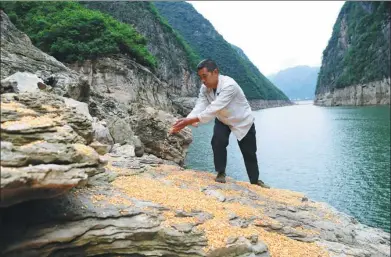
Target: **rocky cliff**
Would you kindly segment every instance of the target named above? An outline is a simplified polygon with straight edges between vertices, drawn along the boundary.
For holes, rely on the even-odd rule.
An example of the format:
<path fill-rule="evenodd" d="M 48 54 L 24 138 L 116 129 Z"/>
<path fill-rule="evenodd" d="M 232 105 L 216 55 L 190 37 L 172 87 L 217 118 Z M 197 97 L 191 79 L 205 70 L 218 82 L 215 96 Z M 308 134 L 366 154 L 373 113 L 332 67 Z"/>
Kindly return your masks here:
<path fill-rule="evenodd" d="M 390 2 L 346 2 L 342 8 L 333 29 L 332 35 L 326 48 L 323 53 L 323 58 L 317 82 L 315 104 L 322 105 L 363 105 L 390 104 L 390 16 Z"/>
<path fill-rule="evenodd" d="M 342 88 L 336 88 L 328 92 L 320 93 L 316 95 L 315 104 L 325 106 L 342 106 L 351 105 L 355 106 L 372 105 L 390 105 L 390 93 L 391 83 L 390 78 L 380 81 L 376 81 L 363 84 L 359 84 Z"/>
<path fill-rule="evenodd" d="M 131 25 L 147 39 L 147 44 L 148 50 L 158 59 L 158 66 L 156 72 L 157 77 L 164 82 L 170 85 L 169 89 L 171 94 L 183 97 L 189 96 L 194 97 L 198 95 L 199 83 L 195 73 L 189 56 L 191 53 L 187 52 L 185 46 L 181 44 L 171 28 L 163 23 L 159 18 L 158 14 L 154 11 L 152 3 L 148 2 L 112 2 L 84 2 L 83 4 L 85 7 L 100 11 L 108 14 L 120 21 Z"/>

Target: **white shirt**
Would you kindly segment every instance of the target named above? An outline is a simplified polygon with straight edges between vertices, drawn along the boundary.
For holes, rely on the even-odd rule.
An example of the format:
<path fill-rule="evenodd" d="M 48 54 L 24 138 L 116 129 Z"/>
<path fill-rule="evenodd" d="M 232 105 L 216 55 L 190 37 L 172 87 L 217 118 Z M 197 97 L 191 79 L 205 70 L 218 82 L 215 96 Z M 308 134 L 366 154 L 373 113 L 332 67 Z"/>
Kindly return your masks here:
<path fill-rule="evenodd" d="M 187 117 L 190 118 L 198 117 L 201 123 L 207 123 L 215 117 L 225 124 L 229 126 L 231 130 L 239 141 L 245 137 L 252 125 L 254 121 L 251 108 L 240 86 L 236 82 L 235 80 L 227 76 L 219 75 L 218 79 L 218 83 L 215 96 L 213 89 L 207 88 L 203 83 L 200 89 L 199 95 L 195 106 L 191 112 Z"/>

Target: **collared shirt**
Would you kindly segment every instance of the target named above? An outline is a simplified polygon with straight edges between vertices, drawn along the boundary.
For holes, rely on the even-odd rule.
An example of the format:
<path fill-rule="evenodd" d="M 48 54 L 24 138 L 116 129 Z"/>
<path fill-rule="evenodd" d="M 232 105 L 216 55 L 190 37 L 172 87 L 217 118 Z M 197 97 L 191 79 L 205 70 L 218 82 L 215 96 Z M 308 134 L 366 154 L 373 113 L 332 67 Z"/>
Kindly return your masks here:
<path fill-rule="evenodd" d="M 213 89 L 208 89 L 203 83 L 200 89 L 199 95 L 195 107 L 187 117 L 190 118 L 198 117 L 201 123 L 207 123 L 215 117 L 225 124 L 229 126 L 231 130 L 239 141 L 248 133 L 254 121 L 251 108 L 240 86 L 236 82 L 235 80 L 227 76 L 219 75 L 216 93 L 213 92 Z"/>

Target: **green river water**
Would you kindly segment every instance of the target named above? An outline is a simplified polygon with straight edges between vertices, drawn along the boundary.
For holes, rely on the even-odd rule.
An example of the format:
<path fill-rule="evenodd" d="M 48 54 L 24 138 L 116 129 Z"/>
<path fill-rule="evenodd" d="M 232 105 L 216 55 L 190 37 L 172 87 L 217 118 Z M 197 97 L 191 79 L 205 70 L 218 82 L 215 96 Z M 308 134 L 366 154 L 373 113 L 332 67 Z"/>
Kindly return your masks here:
<path fill-rule="evenodd" d="M 374 227 L 378 227 L 390 232 L 390 106 L 360 107 L 320 107 L 309 104 L 299 104 L 292 106 L 267 109 L 254 111 L 258 149 L 257 153 L 260 170 L 260 178 L 272 187 L 292 190 L 304 193 L 312 200 L 325 202 L 339 210 L 355 217 L 361 222 Z M 193 142 L 190 147 L 186 160 L 186 167 L 214 172 L 213 157 L 210 141 L 212 136 L 214 121 L 193 129 Z M 237 180 L 248 181 L 243 159 L 235 137 L 231 132 L 228 156 L 227 175 Z"/>

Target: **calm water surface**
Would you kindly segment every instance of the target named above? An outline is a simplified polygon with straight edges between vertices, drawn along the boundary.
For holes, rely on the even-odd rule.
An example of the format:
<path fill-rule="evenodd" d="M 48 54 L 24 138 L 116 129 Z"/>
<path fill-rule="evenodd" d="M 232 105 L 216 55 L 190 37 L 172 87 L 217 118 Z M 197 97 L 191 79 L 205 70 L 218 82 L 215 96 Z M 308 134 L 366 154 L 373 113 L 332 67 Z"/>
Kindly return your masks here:
<path fill-rule="evenodd" d="M 354 216 L 363 223 L 374 227 L 378 227 L 390 232 L 390 106 L 370 107 L 318 107 L 308 103 L 292 106 L 260 110 L 254 112 L 257 137 L 258 150 L 257 154 L 260 167 L 260 178 L 273 187 L 287 189 L 302 192 L 314 200 L 326 202 L 339 210 Z M 189 150 L 186 160 L 186 167 L 214 172 L 213 157 L 210 142 L 213 130 L 213 121 L 197 128 L 192 128 L 194 140 Z M 231 132 L 228 156 L 227 175 L 238 180 L 248 181 L 243 159 L 235 137 Z"/>

